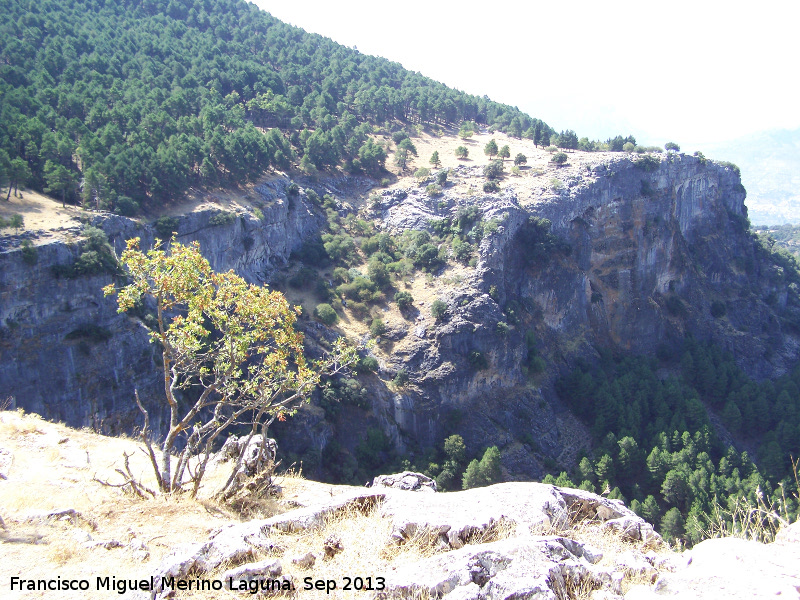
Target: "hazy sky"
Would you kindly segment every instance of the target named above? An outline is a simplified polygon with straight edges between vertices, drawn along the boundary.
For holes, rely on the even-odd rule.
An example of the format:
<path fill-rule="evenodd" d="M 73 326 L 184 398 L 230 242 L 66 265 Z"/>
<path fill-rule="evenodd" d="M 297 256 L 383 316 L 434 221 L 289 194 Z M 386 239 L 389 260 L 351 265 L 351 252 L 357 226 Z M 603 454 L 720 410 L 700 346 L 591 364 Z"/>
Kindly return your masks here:
<path fill-rule="evenodd" d="M 401 2 L 290 0 L 254 0 L 256 4 L 279 19 L 370 54 L 380 55 L 456 88 L 515 106 L 559 129 L 572 128 L 581 136 L 604 139 L 612 135 L 633 133 L 641 144 L 662 144 L 670 139 L 684 145 L 725 140 L 760 130 L 800 127 L 797 30 L 800 19 L 800 1 L 723 2 L 702 0 L 661 2 L 580 0 L 550 1 L 463 2 L 406 0 Z"/>

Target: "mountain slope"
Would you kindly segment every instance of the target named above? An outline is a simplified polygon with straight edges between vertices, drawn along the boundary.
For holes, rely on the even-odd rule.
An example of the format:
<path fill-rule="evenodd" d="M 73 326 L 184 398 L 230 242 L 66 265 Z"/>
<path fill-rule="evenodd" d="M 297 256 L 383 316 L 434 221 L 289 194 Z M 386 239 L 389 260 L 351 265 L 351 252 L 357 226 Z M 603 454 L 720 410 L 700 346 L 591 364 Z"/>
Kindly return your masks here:
<path fill-rule="evenodd" d="M 310 168 L 344 164 L 352 171 L 381 169 L 385 152 L 368 141 L 374 127 L 391 122 L 436 125 L 471 120 L 504 129 L 514 122 L 518 135 L 527 130 L 548 138 L 553 129 L 511 107 L 453 90 L 387 60 L 369 56 L 282 23 L 243 0 L 181 0 L 117 1 L 89 0 L 29 2 L 11 0 L 0 5 L 0 169 L 13 181 L 21 178 L 32 187 L 76 203 L 80 199 L 96 207 L 132 215 L 141 207 L 155 207 L 193 187 L 236 182 L 255 177 L 269 167 L 287 168 L 294 158 Z"/>

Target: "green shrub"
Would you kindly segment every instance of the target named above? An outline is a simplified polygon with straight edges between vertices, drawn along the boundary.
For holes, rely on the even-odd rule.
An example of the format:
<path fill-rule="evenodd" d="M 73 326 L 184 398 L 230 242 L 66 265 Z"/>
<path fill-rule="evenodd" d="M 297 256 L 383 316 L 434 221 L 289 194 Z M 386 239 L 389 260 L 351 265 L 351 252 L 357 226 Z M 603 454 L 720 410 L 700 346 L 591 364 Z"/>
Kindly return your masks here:
<path fill-rule="evenodd" d="M 24 226 L 24 219 L 23 215 L 17 213 L 13 213 L 8 222 L 10 227 L 14 228 L 16 230 L 22 229 Z"/>
<path fill-rule="evenodd" d="M 725 303 L 720 301 L 713 301 L 711 305 L 710 310 L 711 315 L 715 318 L 720 318 L 725 316 L 727 311 Z"/>
<path fill-rule="evenodd" d="M 323 323 L 329 326 L 335 324 L 338 320 L 338 316 L 332 306 L 326 303 L 322 303 L 317 305 L 314 311 L 316 318 Z"/>
<path fill-rule="evenodd" d="M 414 174 L 415 178 L 419 180 L 423 180 L 430 176 L 430 169 L 423 167 L 418 169 L 417 169 Z"/>
<path fill-rule="evenodd" d="M 227 211 L 221 211 L 214 214 L 209 220 L 209 225 L 214 226 L 222 226 L 227 225 L 233 222 L 236 217 L 235 213 Z"/>
<path fill-rule="evenodd" d="M 484 168 L 483 172 L 485 177 L 490 180 L 499 178 L 503 175 L 504 171 L 504 165 L 502 160 L 496 159 L 498 160 L 493 160 L 488 164 Z"/>
<path fill-rule="evenodd" d="M 362 321 L 369 313 L 369 308 L 366 303 L 362 302 L 354 302 L 356 301 L 348 303 L 348 307 L 355 317 Z"/>
<path fill-rule="evenodd" d="M 308 188 L 304 191 L 306 192 L 306 196 L 311 202 L 315 204 L 319 204 L 320 203 L 320 199 L 318 194 L 312 189 Z"/>
<path fill-rule="evenodd" d="M 371 356 L 367 356 L 359 359 L 355 365 L 355 370 L 360 373 L 377 372 L 379 369 L 379 363 L 377 359 Z"/>
<path fill-rule="evenodd" d="M 348 283 L 352 280 L 348 270 L 342 267 L 336 267 L 333 271 L 333 280 L 342 283 Z"/>
<path fill-rule="evenodd" d="M 442 189 L 440 185 L 434 183 L 427 185 L 426 192 L 429 197 L 434 197 L 438 196 L 442 194 Z"/>
<path fill-rule="evenodd" d="M 408 383 L 409 379 L 408 372 L 404 369 L 400 369 L 397 373 L 395 377 L 393 378 L 392 382 L 395 387 L 402 388 Z"/>
<path fill-rule="evenodd" d="M 32 266 L 36 264 L 38 260 L 38 253 L 37 249 L 30 240 L 26 239 L 22 241 L 22 247 L 21 249 L 23 262 L 27 265 Z"/>
<path fill-rule="evenodd" d="M 449 170 L 447 169 L 443 169 L 437 173 L 436 178 L 436 183 L 440 186 L 445 186 L 446 182 L 447 182 Z"/>
<path fill-rule="evenodd" d="M 374 318 L 370 326 L 370 332 L 372 336 L 377 338 L 382 335 L 386 332 L 386 327 L 382 319 L 378 318 Z"/>
<path fill-rule="evenodd" d="M 178 224 L 178 219 L 174 217 L 165 217 L 167 216 L 158 218 L 153 225 L 154 228 L 162 240 L 168 240 L 172 237 L 173 233 L 177 232 Z"/>
<path fill-rule="evenodd" d="M 413 305 L 414 300 L 412 296 L 409 292 L 404 291 L 400 291 L 395 294 L 394 299 L 398 306 L 401 311 L 404 311 Z"/>
<path fill-rule="evenodd" d="M 655 170 L 659 168 L 660 164 L 660 160 L 656 157 L 651 155 L 645 155 L 637 159 L 634 163 L 635 167 L 642 170 L 646 172 L 650 172 Z"/>
<path fill-rule="evenodd" d="M 480 371 L 488 368 L 488 362 L 485 356 L 482 352 L 478 351 L 473 351 L 468 354 L 468 361 L 473 369 L 477 371 Z"/>
<path fill-rule="evenodd" d="M 487 193 L 496 193 L 500 191 L 500 187 L 496 181 L 488 181 L 483 184 L 483 191 Z"/>
<path fill-rule="evenodd" d="M 446 303 L 440 299 L 433 300 L 431 307 L 431 313 L 434 318 L 438 321 L 442 320 L 446 314 L 448 308 Z"/>
<path fill-rule="evenodd" d="M 551 160 L 554 164 L 561 165 L 565 164 L 568 160 L 568 156 L 562 152 L 558 152 L 552 156 Z"/>
<path fill-rule="evenodd" d="M 496 330 L 499 335 L 504 336 L 508 335 L 510 328 L 508 324 L 504 322 L 498 322 L 496 326 Z"/>

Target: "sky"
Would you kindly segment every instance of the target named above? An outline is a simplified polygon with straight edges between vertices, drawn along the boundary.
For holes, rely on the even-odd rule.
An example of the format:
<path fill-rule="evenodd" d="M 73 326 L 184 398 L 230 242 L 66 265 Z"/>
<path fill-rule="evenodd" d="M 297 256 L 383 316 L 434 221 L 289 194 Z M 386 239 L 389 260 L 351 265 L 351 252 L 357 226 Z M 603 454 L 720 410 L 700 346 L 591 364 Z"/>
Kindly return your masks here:
<path fill-rule="evenodd" d="M 469 2 L 406 0 L 402 2 L 291 0 L 254 0 L 255 4 L 279 19 L 368 54 L 379 55 L 460 90 L 515 106 L 559 130 L 573 129 L 581 136 L 602 140 L 617 134 L 634 134 L 640 144 L 660 145 L 673 140 L 684 147 L 733 139 L 759 131 L 800 127 L 797 26 L 800 21 L 800 1 L 726 2 L 706 0 L 655 2 L 608 0 Z"/>

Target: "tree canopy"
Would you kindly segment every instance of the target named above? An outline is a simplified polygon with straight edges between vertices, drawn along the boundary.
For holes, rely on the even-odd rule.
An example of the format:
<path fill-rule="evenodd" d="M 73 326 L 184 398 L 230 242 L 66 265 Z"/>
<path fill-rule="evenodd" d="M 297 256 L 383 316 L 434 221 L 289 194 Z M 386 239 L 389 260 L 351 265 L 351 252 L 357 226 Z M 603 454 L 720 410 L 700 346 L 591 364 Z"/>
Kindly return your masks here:
<path fill-rule="evenodd" d="M 396 123 L 456 124 L 467 121 L 471 131 L 481 123 L 505 132 L 513 121 L 514 128 L 552 131 L 546 124 L 509 106 L 457 91 L 384 59 L 367 55 L 281 22 L 244 0 L 65 0 L 9 0 L 0 4 L 0 149 L 10 161 L 21 158 L 30 170 L 17 169 L 16 181 L 56 195 L 65 202 L 91 202 L 97 207 L 124 213 L 157 206 L 194 186 L 215 185 L 252 179 L 268 168 L 287 169 L 295 160 L 308 170 L 334 166 L 375 173 L 383 168 L 384 150 L 370 139 L 375 127 L 394 129 Z M 0 165 L 5 181 L 10 179 L 5 165 Z"/>
<path fill-rule="evenodd" d="M 121 262 L 127 269 L 129 283 L 118 290 L 113 283 L 104 289 L 105 295 L 118 294 L 119 313 L 133 310 L 147 295 L 156 300 L 157 326 L 150 336 L 162 349 L 165 401 L 169 408 L 170 420 L 161 443 L 161 459 L 159 465 L 147 437 L 147 411 L 139 404 L 146 418 L 142 435 L 148 442 L 149 453 L 159 487 L 165 493 L 183 488 L 188 464 L 192 455 L 204 457 L 192 471 L 193 493 L 197 492 L 214 441 L 231 426 L 247 422 L 266 435 L 266 428 L 273 420 L 293 413 L 318 382 L 322 373 L 335 371 L 355 361 L 354 349 L 338 344 L 330 356 L 315 364 L 307 364 L 302 347 L 303 336 L 293 329 L 300 307 L 291 307 L 281 293 L 249 284 L 232 272 L 215 273 L 200 252 L 198 243 L 186 246 L 173 242 L 169 250 L 153 249 L 144 254 L 139 248 L 139 238 L 132 238 L 121 256 Z M 185 443 L 172 469 L 172 455 L 180 439 Z M 192 389 L 193 393 L 187 407 L 179 392 Z"/>

